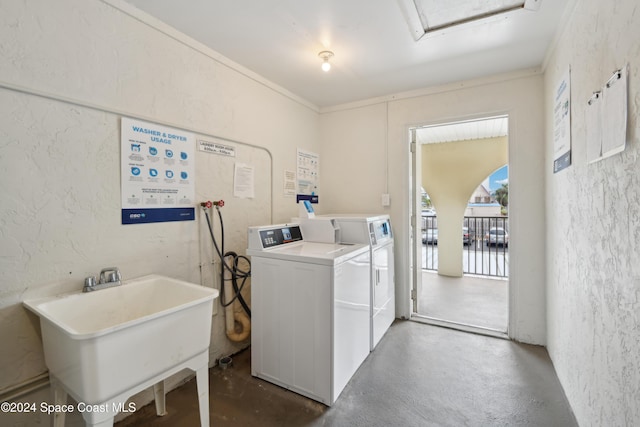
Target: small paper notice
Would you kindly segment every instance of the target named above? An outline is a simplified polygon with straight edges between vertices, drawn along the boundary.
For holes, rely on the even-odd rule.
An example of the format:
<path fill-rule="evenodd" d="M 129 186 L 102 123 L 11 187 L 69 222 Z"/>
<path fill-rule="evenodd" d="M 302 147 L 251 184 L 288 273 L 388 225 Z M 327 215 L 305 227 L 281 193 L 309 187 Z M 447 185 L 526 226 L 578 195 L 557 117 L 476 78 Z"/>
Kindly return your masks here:
<path fill-rule="evenodd" d="M 254 198 L 255 194 L 254 177 L 254 166 L 240 163 L 236 163 L 234 171 L 234 196 L 240 198 Z"/>
<path fill-rule="evenodd" d="M 296 172 L 289 170 L 284 170 L 284 187 L 283 191 L 285 196 L 294 196 L 296 193 Z"/>

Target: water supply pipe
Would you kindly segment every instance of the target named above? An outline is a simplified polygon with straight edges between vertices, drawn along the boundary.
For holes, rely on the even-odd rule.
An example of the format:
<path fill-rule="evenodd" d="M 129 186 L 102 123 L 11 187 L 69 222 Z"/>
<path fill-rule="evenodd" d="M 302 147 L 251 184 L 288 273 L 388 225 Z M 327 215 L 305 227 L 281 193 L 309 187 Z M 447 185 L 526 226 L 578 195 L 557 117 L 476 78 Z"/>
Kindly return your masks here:
<path fill-rule="evenodd" d="M 250 319 L 244 311 L 238 310 L 235 309 L 236 305 L 234 300 L 233 303 L 229 304 L 225 307 L 225 312 L 226 334 L 229 340 L 236 342 L 240 342 L 245 340 L 249 337 L 250 331 Z M 233 295 L 234 291 L 233 286 L 233 280 L 231 272 L 229 269 L 224 269 L 224 290 L 226 295 Z M 234 262 L 233 256 L 226 256 L 224 260 L 230 264 Z M 237 323 L 239 326 L 239 332 L 236 328 Z"/>
<path fill-rule="evenodd" d="M 220 210 L 224 205 L 224 200 L 210 201 L 201 203 L 214 248 L 221 261 L 220 284 L 220 302 L 225 309 L 225 315 L 226 335 L 231 341 L 238 342 L 246 340 L 250 333 L 250 319 L 251 313 L 250 308 L 241 293 L 250 275 L 250 260 L 245 256 L 239 255 L 232 251 L 224 252 L 224 224 Z M 215 207 L 220 224 L 221 244 L 219 247 L 215 238 L 207 210 Z M 244 271 L 239 265 L 242 259 L 249 265 Z M 241 307 L 236 310 L 236 301 Z M 236 331 L 236 324 L 240 326 Z"/>

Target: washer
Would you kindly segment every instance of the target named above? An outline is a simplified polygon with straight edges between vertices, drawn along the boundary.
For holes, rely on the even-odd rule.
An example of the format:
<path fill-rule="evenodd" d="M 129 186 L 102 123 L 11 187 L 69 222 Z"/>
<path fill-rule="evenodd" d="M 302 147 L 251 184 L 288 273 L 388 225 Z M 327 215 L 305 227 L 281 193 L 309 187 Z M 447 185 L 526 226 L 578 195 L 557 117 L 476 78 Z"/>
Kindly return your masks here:
<path fill-rule="evenodd" d="M 371 260 L 371 325 L 370 350 L 373 351 L 380 340 L 395 319 L 394 253 L 394 240 L 389 215 L 343 214 L 320 215 L 320 217 L 333 219 L 339 230 L 339 241 L 345 243 L 367 244 L 370 248 Z"/>
<path fill-rule="evenodd" d="M 252 270 L 251 299 L 252 310 L 251 367 L 252 375 L 286 388 L 330 406 L 334 403 L 347 383 L 369 353 L 370 320 L 370 252 L 367 245 L 305 242 L 298 224 L 249 227 L 249 247 L 246 253 L 251 256 Z"/>

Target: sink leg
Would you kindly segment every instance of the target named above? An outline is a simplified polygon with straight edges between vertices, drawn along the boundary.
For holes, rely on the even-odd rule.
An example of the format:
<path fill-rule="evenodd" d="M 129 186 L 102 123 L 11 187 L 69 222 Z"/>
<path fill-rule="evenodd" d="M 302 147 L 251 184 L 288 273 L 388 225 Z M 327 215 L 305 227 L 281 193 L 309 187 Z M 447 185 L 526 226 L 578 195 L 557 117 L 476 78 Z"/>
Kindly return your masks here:
<path fill-rule="evenodd" d="M 206 364 L 200 368 L 196 372 L 197 388 L 199 404 L 201 427 L 209 427 L 209 396 L 208 373 L 208 365 Z"/>
<path fill-rule="evenodd" d="M 163 416 L 167 415 L 166 408 L 165 393 L 164 380 L 154 384 L 153 388 L 156 410 L 157 416 Z"/>
<path fill-rule="evenodd" d="M 66 405 L 67 401 L 67 393 L 62 387 L 56 379 L 50 378 L 51 387 L 53 394 L 54 405 L 59 406 Z M 64 427 L 65 421 L 65 412 L 53 412 L 52 427 Z"/>
<path fill-rule="evenodd" d="M 111 417 L 107 419 L 99 422 L 93 423 L 91 424 L 87 422 L 86 425 L 88 427 L 112 427 L 114 423 L 114 417 Z"/>

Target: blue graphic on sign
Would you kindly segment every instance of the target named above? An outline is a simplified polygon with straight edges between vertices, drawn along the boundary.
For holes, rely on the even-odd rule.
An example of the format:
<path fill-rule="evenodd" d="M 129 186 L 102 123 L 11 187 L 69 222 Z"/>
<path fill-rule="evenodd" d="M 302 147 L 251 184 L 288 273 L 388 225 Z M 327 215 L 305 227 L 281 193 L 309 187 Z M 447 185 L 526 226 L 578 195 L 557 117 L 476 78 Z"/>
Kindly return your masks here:
<path fill-rule="evenodd" d="M 140 175 L 141 171 L 140 168 L 136 167 L 132 167 L 131 170 L 132 175 L 136 176 Z"/>
<path fill-rule="evenodd" d="M 157 153 L 157 149 L 154 147 L 149 147 L 149 152 L 150 154 L 155 156 Z"/>
<path fill-rule="evenodd" d="M 146 218 L 146 214 L 143 212 L 133 212 L 128 214 L 128 218 L 133 221 L 136 220 L 143 220 Z"/>
<path fill-rule="evenodd" d="M 189 177 L 188 176 L 187 172 L 183 172 L 185 171 L 181 172 L 181 179 L 185 180 Z"/>
<path fill-rule="evenodd" d="M 298 194 L 296 197 L 296 202 L 307 200 L 314 204 L 320 203 L 319 202 L 319 196 L 317 195 L 312 195 Z"/>
<path fill-rule="evenodd" d="M 181 151 L 180 156 L 182 160 L 186 160 L 188 157 L 187 153 L 186 152 L 182 152 Z"/>
<path fill-rule="evenodd" d="M 195 210 L 192 206 L 191 208 L 178 208 L 156 209 L 122 209 L 122 224 L 150 223 L 159 222 L 195 220 Z"/>
<path fill-rule="evenodd" d="M 166 149 L 165 152 L 167 158 L 172 158 L 173 156 L 173 151 L 168 149 Z"/>
<path fill-rule="evenodd" d="M 173 171 L 169 170 L 167 170 L 166 173 L 166 177 L 169 178 L 173 178 L 174 174 Z"/>
<path fill-rule="evenodd" d="M 157 177 L 158 173 L 159 172 L 155 169 L 150 169 L 149 172 L 150 176 L 153 177 Z"/>
<path fill-rule="evenodd" d="M 131 151 L 134 152 L 140 152 L 140 144 L 131 144 Z"/>

